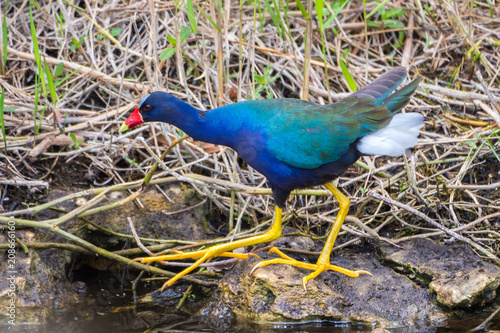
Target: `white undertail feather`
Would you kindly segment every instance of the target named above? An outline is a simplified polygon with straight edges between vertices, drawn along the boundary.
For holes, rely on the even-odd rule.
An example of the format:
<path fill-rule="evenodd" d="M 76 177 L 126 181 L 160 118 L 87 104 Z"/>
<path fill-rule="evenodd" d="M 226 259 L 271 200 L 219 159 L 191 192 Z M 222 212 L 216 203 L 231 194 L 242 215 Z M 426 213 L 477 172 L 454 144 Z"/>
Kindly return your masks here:
<path fill-rule="evenodd" d="M 407 113 L 403 114 L 395 114 L 388 126 L 364 137 L 359 141 L 357 148 L 361 153 L 368 155 L 376 155 L 399 156 L 403 155 L 407 149 L 416 145 L 418 140 L 419 129 L 423 127 L 424 117 L 417 113 Z"/>

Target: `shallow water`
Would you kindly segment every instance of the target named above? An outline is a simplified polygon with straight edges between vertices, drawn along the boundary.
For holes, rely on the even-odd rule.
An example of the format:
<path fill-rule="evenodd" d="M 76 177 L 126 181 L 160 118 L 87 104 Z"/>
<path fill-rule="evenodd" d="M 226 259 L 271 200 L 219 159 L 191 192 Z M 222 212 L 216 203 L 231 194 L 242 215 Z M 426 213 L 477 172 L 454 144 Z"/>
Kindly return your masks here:
<path fill-rule="evenodd" d="M 301 323 L 271 323 L 267 324 L 237 323 L 221 320 L 215 320 L 207 318 L 194 317 L 186 313 L 170 308 L 155 307 L 137 312 L 133 310 L 116 313 L 107 313 L 96 311 L 91 314 L 84 315 L 80 310 L 62 311 L 50 323 L 43 325 L 27 325 L 19 324 L 15 326 L 0 326 L 0 332 L 27 332 L 88 333 L 101 333 L 122 332 L 126 333 L 147 332 L 230 332 L 248 333 L 252 332 L 311 333 L 321 332 L 346 333 L 370 332 L 374 329 L 365 325 L 342 322 L 330 322 L 324 321 Z M 445 327 L 416 327 L 386 328 L 389 332 L 396 333 L 410 332 L 433 333 L 464 333 L 481 323 L 485 319 L 477 318 L 470 318 L 463 320 L 457 320 L 448 322 Z M 500 329 L 500 319 L 491 325 L 489 329 Z"/>

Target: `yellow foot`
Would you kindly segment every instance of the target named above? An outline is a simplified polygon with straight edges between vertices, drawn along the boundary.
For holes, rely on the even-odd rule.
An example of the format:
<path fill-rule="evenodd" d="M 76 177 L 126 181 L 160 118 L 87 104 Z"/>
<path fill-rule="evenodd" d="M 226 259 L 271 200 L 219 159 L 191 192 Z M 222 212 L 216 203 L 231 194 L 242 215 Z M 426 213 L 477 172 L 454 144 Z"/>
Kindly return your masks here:
<path fill-rule="evenodd" d="M 282 258 L 277 258 L 259 262 L 256 266 L 252 269 L 251 274 L 258 268 L 273 264 L 286 264 L 305 269 L 312 270 L 313 272 L 303 278 L 303 287 L 307 292 L 307 288 L 306 286 L 309 280 L 316 278 L 318 275 L 324 271 L 331 270 L 344 274 L 350 277 L 357 278 L 361 274 L 367 274 L 371 276 L 373 275 L 370 272 L 362 270 L 354 271 L 345 269 L 338 266 L 332 265 L 328 263 L 320 263 L 319 259 L 317 264 L 312 264 L 299 261 L 288 256 L 282 252 L 278 249 L 274 247 L 269 250 L 269 254 L 274 253 L 278 254 Z"/>
<path fill-rule="evenodd" d="M 224 251 L 224 244 L 220 245 L 216 245 L 206 249 L 192 252 L 171 251 L 176 254 L 171 254 L 152 257 L 136 258 L 132 261 L 141 261 L 141 263 L 147 263 L 157 261 L 184 260 L 182 259 L 198 259 L 197 261 L 170 279 L 162 286 L 162 290 L 166 287 L 171 285 L 185 275 L 192 271 L 208 259 L 216 257 L 228 257 L 242 259 L 246 259 L 251 256 L 259 258 L 256 254 L 250 253 L 236 253 Z"/>

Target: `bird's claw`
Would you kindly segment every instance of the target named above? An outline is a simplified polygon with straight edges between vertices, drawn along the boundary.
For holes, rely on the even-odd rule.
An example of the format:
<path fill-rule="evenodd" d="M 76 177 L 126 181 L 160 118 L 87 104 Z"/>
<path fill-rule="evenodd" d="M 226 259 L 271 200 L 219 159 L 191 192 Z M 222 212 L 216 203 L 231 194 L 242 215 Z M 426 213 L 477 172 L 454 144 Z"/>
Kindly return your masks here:
<path fill-rule="evenodd" d="M 315 278 L 321 273 L 328 270 L 333 270 L 351 277 L 355 278 L 362 274 L 366 274 L 372 276 L 370 272 L 363 270 L 354 271 L 350 270 L 326 263 L 320 262 L 322 260 L 318 260 L 318 263 L 314 264 L 307 263 L 299 261 L 288 256 L 282 252 L 276 247 L 270 249 L 268 253 L 273 253 L 277 254 L 282 258 L 276 258 L 259 262 L 253 268 L 249 274 L 253 274 L 256 269 L 269 265 L 274 264 L 287 264 L 296 267 L 312 270 L 313 272 L 303 278 L 302 283 L 305 291 L 307 291 L 307 283 L 311 280 Z"/>

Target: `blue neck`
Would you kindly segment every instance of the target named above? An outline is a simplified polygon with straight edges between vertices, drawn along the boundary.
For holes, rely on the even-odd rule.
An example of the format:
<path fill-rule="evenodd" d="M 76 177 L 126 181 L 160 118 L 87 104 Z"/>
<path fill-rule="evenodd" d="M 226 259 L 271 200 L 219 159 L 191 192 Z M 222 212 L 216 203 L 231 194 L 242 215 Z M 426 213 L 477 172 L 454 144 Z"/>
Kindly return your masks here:
<path fill-rule="evenodd" d="M 227 139 L 230 134 L 228 130 L 224 125 L 217 108 L 210 111 L 202 111 L 195 108 L 181 100 L 177 100 L 175 104 L 168 107 L 164 114 L 168 114 L 168 119 L 163 120 L 177 127 L 193 138 L 194 140 L 216 144 L 227 145 Z"/>

